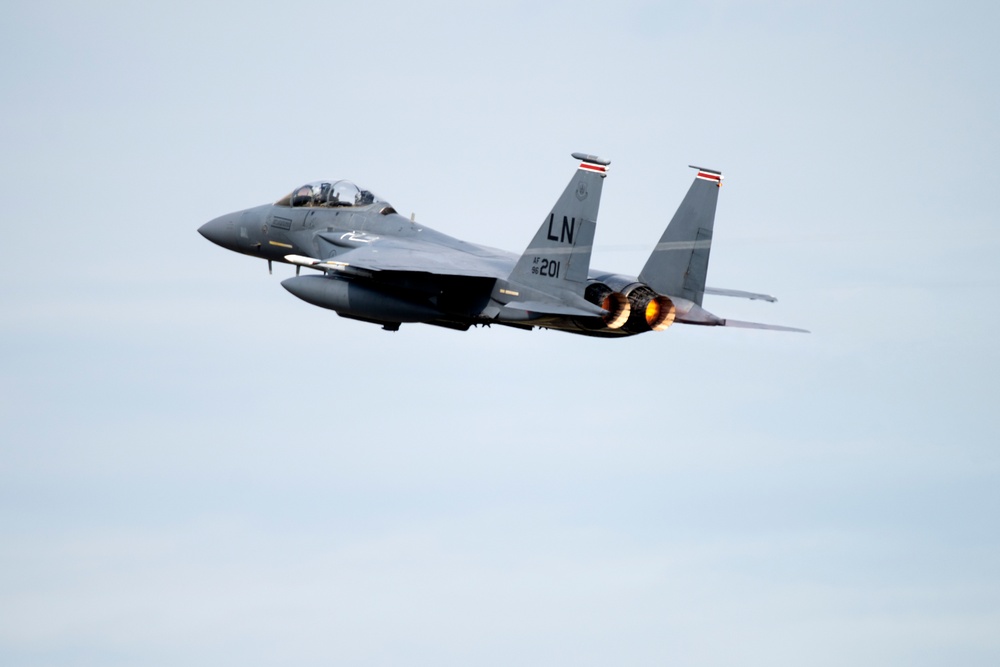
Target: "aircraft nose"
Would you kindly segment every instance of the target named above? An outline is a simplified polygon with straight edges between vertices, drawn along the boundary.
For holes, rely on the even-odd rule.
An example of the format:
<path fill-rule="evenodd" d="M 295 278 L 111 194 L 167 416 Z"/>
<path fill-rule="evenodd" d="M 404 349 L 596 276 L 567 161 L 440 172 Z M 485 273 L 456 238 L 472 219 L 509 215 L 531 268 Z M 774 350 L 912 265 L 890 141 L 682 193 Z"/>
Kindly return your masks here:
<path fill-rule="evenodd" d="M 202 225 L 198 230 L 201 235 L 208 240 L 220 246 L 228 248 L 233 245 L 235 234 L 235 217 L 231 214 L 227 214 L 216 218 Z"/>

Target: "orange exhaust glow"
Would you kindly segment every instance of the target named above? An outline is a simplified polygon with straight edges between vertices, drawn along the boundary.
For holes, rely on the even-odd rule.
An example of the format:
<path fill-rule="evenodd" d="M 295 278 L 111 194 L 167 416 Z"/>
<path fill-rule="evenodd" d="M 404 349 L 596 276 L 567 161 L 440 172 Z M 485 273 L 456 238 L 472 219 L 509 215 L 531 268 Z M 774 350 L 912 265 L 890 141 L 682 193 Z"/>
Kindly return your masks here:
<path fill-rule="evenodd" d="M 660 307 L 656 300 L 651 300 L 647 305 L 645 317 L 647 322 L 651 328 L 659 317 L 660 313 Z"/>
<path fill-rule="evenodd" d="M 661 331 L 667 328 L 673 323 L 676 316 L 676 308 L 669 298 L 660 296 L 650 300 L 646 307 L 645 314 L 646 321 L 651 330 L 656 331 Z"/>
<path fill-rule="evenodd" d="M 602 301 L 601 307 L 609 312 L 604 318 L 605 325 L 610 329 L 618 329 L 625 325 L 629 318 L 631 309 L 628 299 L 619 293 L 610 293 Z"/>

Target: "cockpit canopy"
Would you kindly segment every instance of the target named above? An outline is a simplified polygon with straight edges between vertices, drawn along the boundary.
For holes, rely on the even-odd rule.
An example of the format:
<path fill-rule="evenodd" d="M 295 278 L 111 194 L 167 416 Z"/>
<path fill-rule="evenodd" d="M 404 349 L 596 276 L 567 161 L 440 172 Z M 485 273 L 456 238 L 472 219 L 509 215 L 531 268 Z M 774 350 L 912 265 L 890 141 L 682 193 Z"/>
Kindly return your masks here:
<path fill-rule="evenodd" d="M 358 207 L 378 203 L 388 207 L 388 203 L 370 191 L 361 189 L 351 182 L 344 180 L 337 181 L 317 181 L 301 186 L 275 203 L 280 206 L 303 207 Z"/>

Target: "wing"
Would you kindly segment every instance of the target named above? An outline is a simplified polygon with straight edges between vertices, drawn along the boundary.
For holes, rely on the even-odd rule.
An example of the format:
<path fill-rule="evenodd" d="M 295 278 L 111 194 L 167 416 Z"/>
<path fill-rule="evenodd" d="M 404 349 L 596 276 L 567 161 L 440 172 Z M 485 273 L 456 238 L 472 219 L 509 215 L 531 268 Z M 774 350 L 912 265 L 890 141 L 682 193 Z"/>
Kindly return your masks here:
<path fill-rule="evenodd" d="M 285 260 L 293 264 L 325 271 L 338 271 L 348 274 L 370 276 L 383 271 L 428 273 L 440 275 L 495 278 L 503 278 L 509 273 L 512 260 L 498 252 L 491 252 L 487 249 L 470 245 L 473 251 L 408 239 L 384 238 L 343 252 L 330 259 L 324 260 L 296 255 L 285 255 Z"/>

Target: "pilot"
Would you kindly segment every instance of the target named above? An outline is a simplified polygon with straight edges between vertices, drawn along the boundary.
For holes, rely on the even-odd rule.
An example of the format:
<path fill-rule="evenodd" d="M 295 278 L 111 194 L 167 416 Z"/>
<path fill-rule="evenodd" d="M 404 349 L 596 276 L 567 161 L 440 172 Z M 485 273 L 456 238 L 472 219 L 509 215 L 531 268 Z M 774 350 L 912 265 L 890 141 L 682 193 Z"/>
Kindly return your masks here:
<path fill-rule="evenodd" d="M 313 199 L 312 204 L 315 206 L 322 206 L 327 203 L 327 199 L 330 189 L 330 184 L 325 182 L 320 184 L 313 186 Z"/>
<path fill-rule="evenodd" d="M 306 185 L 299 188 L 293 195 L 291 203 L 293 207 L 300 207 L 309 205 L 312 200 L 312 190 L 310 186 Z"/>
<path fill-rule="evenodd" d="M 331 198 L 331 206 L 350 207 L 356 205 L 353 200 L 354 188 L 344 181 L 340 181 L 333 186 Z"/>

